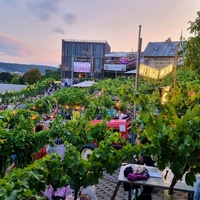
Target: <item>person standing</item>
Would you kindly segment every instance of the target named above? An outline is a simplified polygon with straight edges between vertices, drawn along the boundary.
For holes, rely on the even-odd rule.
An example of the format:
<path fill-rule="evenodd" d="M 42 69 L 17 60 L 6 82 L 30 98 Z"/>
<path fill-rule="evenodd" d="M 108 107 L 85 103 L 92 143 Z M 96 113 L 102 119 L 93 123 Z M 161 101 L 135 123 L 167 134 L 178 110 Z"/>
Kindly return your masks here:
<path fill-rule="evenodd" d="M 55 146 L 52 147 L 51 145 L 48 145 L 46 149 L 47 154 L 57 153 L 57 154 L 61 156 L 61 160 L 64 160 L 65 153 L 66 151 L 66 147 L 64 145 L 64 141 L 62 139 L 58 138 L 57 138 L 54 140 Z"/>
<path fill-rule="evenodd" d="M 34 161 L 39 159 L 46 155 L 47 153 L 46 154 L 46 149 L 47 147 L 45 146 L 38 151 L 39 152 L 34 152 L 34 159 L 33 159 Z M 39 123 L 35 126 L 34 131 L 35 133 L 39 132 L 43 130 L 49 130 L 48 126 L 42 121 L 39 122 L 41 123 Z"/>
<path fill-rule="evenodd" d="M 72 115 L 73 120 L 76 120 L 80 118 L 80 113 L 78 109 L 75 109 L 73 112 L 73 117 Z"/>
<path fill-rule="evenodd" d="M 6 175 L 14 169 L 12 168 L 15 168 L 18 161 L 17 158 L 17 156 L 14 152 L 11 157 L 11 164 L 6 170 L 5 175 Z"/>
<path fill-rule="evenodd" d="M 48 199 L 49 200 L 68 200 L 72 198 L 72 191 L 69 184 L 65 184 L 67 185 L 60 188 L 58 188 L 55 190 L 51 185 L 47 188 L 46 189 L 44 194 Z M 46 149 L 47 154 L 57 153 L 57 154 L 61 156 L 61 161 L 63 161 L 65 156 L 66 148 L 64 145 L 64 141 L 62 140 L 63 139 L 57 138 L 54 140 L 55 146 L 48 145 Z"/>

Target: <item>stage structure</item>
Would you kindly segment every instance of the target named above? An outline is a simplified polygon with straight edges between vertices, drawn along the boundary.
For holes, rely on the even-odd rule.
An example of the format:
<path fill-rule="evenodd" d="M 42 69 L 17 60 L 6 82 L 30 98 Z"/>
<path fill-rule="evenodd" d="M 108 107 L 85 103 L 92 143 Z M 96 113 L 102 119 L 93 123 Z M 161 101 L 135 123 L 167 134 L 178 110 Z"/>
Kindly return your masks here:
<path fill-rule="evenodd" d="M 110 53 L 110 49 L 111 49 L 107 41 L 79 40 L 62 40 L 62 56 L 61 60 L 62 72 L 61 77 L 62 75 L 62 79 L 69 78 L 71 79 L 76 78 L 91 78 L 92 80 L 96 79 L 100 79 L 104 78 L 103 68 L 104 66 L 105 54 Z"/>

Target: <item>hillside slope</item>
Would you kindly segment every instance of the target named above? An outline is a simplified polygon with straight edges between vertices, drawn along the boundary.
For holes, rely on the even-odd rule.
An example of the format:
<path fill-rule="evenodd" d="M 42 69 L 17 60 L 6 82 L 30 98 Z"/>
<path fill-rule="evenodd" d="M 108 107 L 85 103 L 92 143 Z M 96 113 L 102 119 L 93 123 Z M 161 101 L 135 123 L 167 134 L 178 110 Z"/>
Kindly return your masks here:
<path fill-rule="evenodd" d="M 8 73 L 19 72 L 24 73 L 28 71 L 33 68 L 38 68 L 42 74 L 45 74 L 45 70 L 48 69 L 52 70 L 56 70 L 59 68 L 57 67 L 49 66 L 41 65 L 25 64 L 10 63 L 6 63 L 0 62 L 0 72 L 10 72 Z"/>

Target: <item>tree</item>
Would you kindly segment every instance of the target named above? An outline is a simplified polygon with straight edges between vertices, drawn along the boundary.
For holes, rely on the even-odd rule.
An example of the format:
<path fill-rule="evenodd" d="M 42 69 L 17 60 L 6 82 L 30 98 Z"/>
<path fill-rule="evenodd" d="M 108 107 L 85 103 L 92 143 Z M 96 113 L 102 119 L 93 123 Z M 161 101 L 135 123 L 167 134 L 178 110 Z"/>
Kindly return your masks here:
<path fill-rule="evenodd" d="M 39 69 L 37 68 L 33 68 L 31 69 L 25 73 L 23 77 L 24 77 L 25 82 L 27 82 L 27 83 L 32 85 L 33 84 L 40 80 L 42 75 Z"/>
<path fill-rule="evenodd" d="M 13 77 L 13 75 L 8 72 L 3 72 L 1 73 L 0 74 L 0 82 L 5 82 L 9 83 L 12 79 Z"/>
<path fill-rule="evenodd" d="M 23 76 L 20 76 L 19 78 L 19 82 L 22 86 L 24 83 L 24 81 Z"/>
<path fill-rule="evenodd" d="M 194 22 L 190 21 L 189 20 L 190 27 L 188 28 L 190 31 L 190 33 L 194 33 L 194 35 L 200 35 L 200 11 L 197 12 L 198 17 L 196 18 Z"/>
<path fill-rule="evenodd" d="M 194 35 L 194 37 L 189 37 L 185 47 L 183 53 L 186 53 L 186 55 L 184 59 L 184 66 L 193 70 L 197 70 L 199 74 L 200 72 L 200 58 L 199 60 L 200 54 L 200 11 L 197 12 L 198 17 L 196 18 L 194 22 L 190 21 L 189 22 L 190 26 L 188 29 L 192 35 L 193 33 Z"/>
<path fill-rule="evenodd" d="M 169 100 L 164 104 L 160 104 L 159 95 L 155 93 L 150 95 L 146 94 L 139 94 L 134 96 L 133 99 L 137 104 L 139 110 L 137 118 L 133 123 L 132 130 L 139 135 L 141 140 L 147 138 L 150 143 L 138 147 L 141 154 L 151 155 L 157 157 L 157 167 L 162 170 L 169 166 L 174 176 L 173 177 L 169 190 L 169 195 L 172 195 L 175 184 L 182 179 L 184 174 L 186 173 L 185 180 L 188 185 L 193 185 L 196 179 L 195 174 L 199 172 L 199 161 L 200 163 L 199 157 L 200 153 L 199 136 L 200 113 L 199 100 L 199 84 L 195 81 L 186 83 L 184 83 L 180 86 L 176 88 L 176 94 L 174 96 L 175 90 L 171 90 L 167 96 Z M 189 167 L 191 171 L 188 171 Z"/>
<path fill-rule="evenodd" d="M 61 70 L 60 69 L 54 70 L 56 71 L 48 69 L 44 71 L 46 72 L 45 73 L 44 77 L 47 78 L 51 78 L 55 80 L 60 80 L 61 78 Z"/>
<path fill-rule="evenodd" d="M 20 77 L 15 75 L 11 81 L 10 83 L 13 84 L 20 84 L 19 78 Z"/>

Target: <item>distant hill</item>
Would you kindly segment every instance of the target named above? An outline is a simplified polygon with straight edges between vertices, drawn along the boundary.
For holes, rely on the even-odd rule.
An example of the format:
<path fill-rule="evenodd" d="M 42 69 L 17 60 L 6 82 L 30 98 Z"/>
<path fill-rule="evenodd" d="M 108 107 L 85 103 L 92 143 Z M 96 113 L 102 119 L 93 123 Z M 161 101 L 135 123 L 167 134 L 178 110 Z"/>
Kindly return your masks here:
<path fill-rule="evenodd" d="M 28 71 L 33 68 L 38 68 L 42 74 L 45 74 L 45 70 L 48 69 L 52 70 L 56 70 L 59 68 L 57 67 L 41 65 L 25 64 L 10 63 L 6 63 L 0 62 L 0 72 L 6 72 L 13 73 L 15 72 L 20 73 L 24 73 Z"/>

